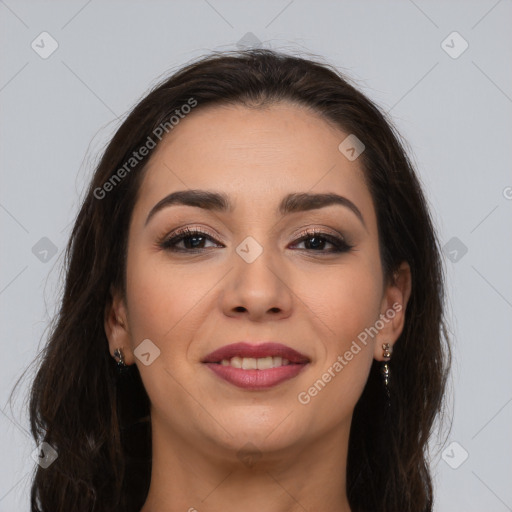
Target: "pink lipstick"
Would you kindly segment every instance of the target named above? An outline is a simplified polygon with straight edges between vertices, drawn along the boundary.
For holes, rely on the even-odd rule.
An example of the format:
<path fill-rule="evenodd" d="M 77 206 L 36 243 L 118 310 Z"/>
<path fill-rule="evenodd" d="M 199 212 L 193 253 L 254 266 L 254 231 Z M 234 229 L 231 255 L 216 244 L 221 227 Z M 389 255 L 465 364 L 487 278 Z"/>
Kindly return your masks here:
<path fill-rule="evenodd" d="M 282 344 L 270 342 L 255 345 L 244 342 L 224 346 L 207 355 L 202 362 L 212 370 L 216 375 L 230 383 L 242 388 L 250 390 L 256 390 L 270 388 L 282 382 L 297 376 L 311 362 L 308 357 Z"/>

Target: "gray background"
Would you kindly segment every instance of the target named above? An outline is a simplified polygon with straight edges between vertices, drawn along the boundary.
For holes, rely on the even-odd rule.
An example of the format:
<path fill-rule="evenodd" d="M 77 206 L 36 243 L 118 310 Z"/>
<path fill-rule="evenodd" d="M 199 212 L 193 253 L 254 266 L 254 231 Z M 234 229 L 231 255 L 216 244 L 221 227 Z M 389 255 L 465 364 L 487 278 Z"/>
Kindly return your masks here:
<path fill-rule="evenodd" d="M 2 237 L 0 296 L 2 371 L 0 375 L 0 511 L 28 510 L 28 493 L 34 464 L 24 401 L 32 370 L 27 374 L 11 408 L 7 402 L 14 383 L 42 347 L 41 336 L 56 308 L 62 252 L 84 187 L 103 148 L 124 115 L 158 78 L 211 50 L 235 49 L 250 31 L 263 47 L 318 54 L 353 78 L 362 90 L 392 115 L 395 123 L 406 139 L 432 207 L 443 245 L 448 244 L 445 255 L 448 284 L 448 313 L 455 357 L 447 404 L 454 410 L 451 432 L 444 431 L 432 439 L 437 512 L 499 512 L 512 510 L 512 443 L 510 433 L 512 414 L 511 330 L 512 324 L 511 164 L 512 142 L 512 0 L 450 1 L 288 1 L 241 2 L 218 0 L 167 2 L 28 2 L 0 0 L 2 59 L 0 68 L 1 146 L 0 222 Z M 58 42 L 58 49 L 45 60 L 31 48 L 32 41 L 47 52 L 51 41 L 38 36 L 45 30 Z M 470 46 L 460 55 L 464 42 L 450 33 L 457 31 Z"/>

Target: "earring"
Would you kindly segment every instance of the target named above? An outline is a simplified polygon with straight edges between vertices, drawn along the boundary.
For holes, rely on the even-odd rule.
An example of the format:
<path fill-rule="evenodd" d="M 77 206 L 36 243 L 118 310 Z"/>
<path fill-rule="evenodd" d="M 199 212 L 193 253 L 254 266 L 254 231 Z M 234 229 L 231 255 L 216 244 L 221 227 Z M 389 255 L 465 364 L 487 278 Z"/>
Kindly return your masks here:
<path fill-rule="evenodd" d="M 115 349 L 114 353 L 114 357 L 117 362 L 118 369 L 119 375 L 123 375 L 124 374 L 129 370 L 129 366 L 125 364 L 123 355 L 122 350 L 118 348 L 119 349 Z"/>
<path fill-rule="evenodd" d="M 383 376 L 384 384 L 387 397 L 387 406 L 390 407 L 390 393 L 389 386 L 391 371 L 388 362 L 391 357 L 391 349 L 389 343 L 382 344 L 383 353 L 383 357 L 385 361 L 381 368 L 381 372 Z"/>

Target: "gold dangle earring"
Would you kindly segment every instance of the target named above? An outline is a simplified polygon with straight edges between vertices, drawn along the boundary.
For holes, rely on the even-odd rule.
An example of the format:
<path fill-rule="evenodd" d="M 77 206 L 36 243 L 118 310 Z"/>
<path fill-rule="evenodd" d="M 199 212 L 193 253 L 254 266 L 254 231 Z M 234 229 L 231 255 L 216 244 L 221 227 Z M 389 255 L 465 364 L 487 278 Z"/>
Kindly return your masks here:
<path fill-rule="evenodd" d="M 391 347 L 389 342 L 382 344 L 383 353 L 383 357 L 385 360 L 381 368 L 381 373 L 383 376 L 384 384 L 386 392 L 387 398 L 387 406 L 390 407 L 390 392 L 389 385 L 391 372 L 390 367 L 388 363 L 391 357 Z"/>

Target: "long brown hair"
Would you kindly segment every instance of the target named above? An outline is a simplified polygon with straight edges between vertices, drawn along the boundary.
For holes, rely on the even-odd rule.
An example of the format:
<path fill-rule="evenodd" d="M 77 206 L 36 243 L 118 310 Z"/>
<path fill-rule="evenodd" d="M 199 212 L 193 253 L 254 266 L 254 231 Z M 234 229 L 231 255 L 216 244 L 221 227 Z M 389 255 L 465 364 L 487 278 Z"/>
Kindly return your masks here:
<path fill-rule="evenodd" d="M 151 440 L 149 401 L 135 364 L 131 366 L 127 376 L 118 378 L 116 364 L 110 354 L 103 321 L 112 286 L 125 292 L 125 261 L 129 222 L 150 152 L 135 163 L 129 158 L 151 139 L 158 145 L 162 125 L 171 130 L 170 118 L 184 105 L 196 101 L 195 111 L 207 105 L 243 105 L 256 108 L 284 100 L 307 106 L 346 133 L 353 134 L 365 144 L 361 162 L 377 215 L 381 256 L 385 278 L 389 279 L 402 261 L 409 262 L 412 274 L 412 293 L 408 304 L 404 329 L 395 345 L 391 362 L 392 386 L 390 415 L 385 414 L 386 402 L 378 362 L 374 360 L 367 383 L 353 413 L 347 465 L 347 494 L 353 512 L 431 512 L 433 505 L 433 488 L 428 458 L 428 442 L 437 418 L 443 413 L 445 387 L 452 358 L 443 314 L 444 280 L 439 244 L 422 189 L 396 129 L 384 113 L 329 64 L 268 50 L 252 50 L 214 53 L 190 63 L 155 87 L 136 105 L 110 141 L 95 172 L 76 219 L 65 254 L 65 282 L 60 309 L 50 331 L 30 392 L 30 427 L 36 443 L 47 442 L 59 453 L 57 458 L 48 468 L 36 467 L 31 490 L 31 512 L 69 512 L 140 511 L 149 489 L 151 469 Z"/>

